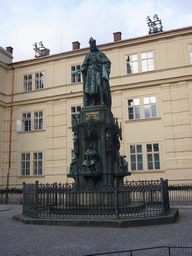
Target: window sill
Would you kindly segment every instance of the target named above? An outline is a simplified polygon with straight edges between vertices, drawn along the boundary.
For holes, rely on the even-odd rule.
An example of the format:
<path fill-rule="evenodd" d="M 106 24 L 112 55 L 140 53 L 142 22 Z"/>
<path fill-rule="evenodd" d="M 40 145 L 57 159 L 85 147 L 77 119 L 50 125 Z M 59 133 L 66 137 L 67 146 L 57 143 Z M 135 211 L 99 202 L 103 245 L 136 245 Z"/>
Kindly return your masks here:
<path fill-rule="evenodd" d="M 18 178 L 37 178 L 35 177 L 40 178 L 45 178 L 45 175 L 21 175 L 23 176 L 18 176 Z"/>
<path fill-rule="evenodd" d="M 166 171 L 164 170 L 144 170 L 140 171 L 131 171 L 132 174 L 136 174 L 147 173 L 163 173 Z"/>
<path fill-rule="evenodd" d="M 38 129 L 38 130 L 24 131 L 17 131 L 20 133 L 30 133 L 39 132 L 43 132 L 47 130 L 45 129 Z"/>
<path fill-rule="evenodd" d="M 140 122 L 150 121 L 159 120 L 162 118 L 160 117 L 153 117 L 149 118 L 145 118 L 135 119 L 125 120 L 125 123 Z"/>

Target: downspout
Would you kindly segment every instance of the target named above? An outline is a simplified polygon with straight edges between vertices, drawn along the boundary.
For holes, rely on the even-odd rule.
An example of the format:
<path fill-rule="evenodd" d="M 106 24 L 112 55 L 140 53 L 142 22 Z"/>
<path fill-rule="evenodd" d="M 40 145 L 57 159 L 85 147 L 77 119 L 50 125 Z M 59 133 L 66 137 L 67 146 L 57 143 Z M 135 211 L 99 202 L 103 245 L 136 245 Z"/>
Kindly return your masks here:
<path fill-rule="evenodd" d="M 11 165 L 11 154 L 12 138 L 12 127 L 13 111 L 13 104 L 12 106 L 13 101 L 14 85 L 14 77 L 15 71 L 12 65 L 12 76 L 11 93 L 11 101 L 10 106 L 11 104 L 10 109 L 10 120 L 9 137 L 9 147 L 8 164 L 7 181 L 7 191 L 9 188 L 9 181 Z M 6 195 L 6 204 L 8 204 L 8 192 Z"/>

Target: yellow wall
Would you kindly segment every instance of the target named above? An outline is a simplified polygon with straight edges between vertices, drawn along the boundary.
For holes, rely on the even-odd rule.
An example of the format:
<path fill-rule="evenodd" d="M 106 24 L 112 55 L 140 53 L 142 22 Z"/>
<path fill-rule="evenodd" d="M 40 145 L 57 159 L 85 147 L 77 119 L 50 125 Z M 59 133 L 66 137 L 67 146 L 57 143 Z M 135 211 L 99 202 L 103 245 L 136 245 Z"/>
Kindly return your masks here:
<path fill-rule="evenodd" d="M 147 143 L 159 143 L 160 149 L 160 170 L 148 171 L 145 151 L 143 151 L 143 161 L 144 167 L 143 171 L 133 171 L 128 180 L 169 178 L 170 180 L 191 178 L 192 154 L 191 127 L 191 113 L 192 67 L 189 56 L 189 46 L 192 42 L 192 27 L 126 40 L 100 46 L 99 49 L 104 52 L 111 61 L 111 73 L 110 80 L 112 99 L 112 111 L 122 124 L 123 132 L 123 139 L 121 143 L 121 154 L 126 155 L 130 171 L 130 164 L 129 151 L 130 145 L 142 144 L 144 148 Z M 15 63 L 9 66 L 2 64 L 0 68 L 0 115 L 1 122 L 0 131 L 0 150 L 1 154 L 0 173 L 0 184 L 6 184 L 6 177 L 8 169 L 10 105 L 13 106 L 12 147 L 11 157 L 10 184 L 20 184 L 24 182 L 33 182 L 37 179 L 41 182 L 73 182 L 67 176 L 71 159 L 71 151 L 73 147 L 73 142 L 71 122 L 71 106 L 82 106 L 82 83 L 71 84 L 70 69 L 71 65 L 80 65 L 90 49 L 86 48 L 81 50 L 69 52 L 37 59 Z M 147 119 L 143 117 L 143 104 L 141 104 L 142 119 L 137 120 L 128 120 L 128 112 L 127 103 L 128 99 L 139 98 L 142 103 L 143 97 L 156 96 L 157 102 L 157 117 Z M 154 51 L 154 71 L 142 72 L 126 75 L 126 64 L 125 60 L 127 55 L 136 54 L 140 57 L 140 53 Z M 21 153 L 43 152 L 43 175 L 21 176 Z M 44 111 L 44 125 L 43 130 L 24 132 L 16 130 L 16 121 L 22 119 L 22 114 L 29 112 L 34 113 L 34 111 Z M 27 74 L 33 74 L 37 72 L 44 72 L 45 76 L 44 89 L 23 92 L 23 76 Z M 13 103 L 10 104 L 11 97 L 12 66 L 14 70 L 14 94 Z"/>

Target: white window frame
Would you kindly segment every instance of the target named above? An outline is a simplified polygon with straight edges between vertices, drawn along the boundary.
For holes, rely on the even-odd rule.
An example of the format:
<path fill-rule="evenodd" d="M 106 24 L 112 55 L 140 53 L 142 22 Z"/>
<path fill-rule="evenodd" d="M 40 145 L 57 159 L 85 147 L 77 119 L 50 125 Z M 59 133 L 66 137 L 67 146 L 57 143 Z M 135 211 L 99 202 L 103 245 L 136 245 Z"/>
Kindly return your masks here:
<path fill-rule="evenodd" d="M 34 114 L 34 118 L 33 121 L 34 119 L 34 124 L 33 126 L 34 130 L 42 130 L 43 128 L 43 120 L 44 122 L 43 117 L 43 111 L 34 111 L 33 116 Z"/>
<path fill-rule="evenodd" d="M 23 76 L 23 91 L 25 92 L 33 90 L 32 89 L 32 74 L 27 74 Z"/>
<path fill-rule="evenodd" d="M 72 66 L 71 67 L 71 83 L 80 83 L 81 81 L 81 74 L 73 74 L 80 69 L 81 65 L 74 65 Z"/>
<path fill-rule="evenodd" d="M 23 132 L 27 132 L 31 131 L 32 123 L 31 112 L 25 112 L 27 113 L 23 113 L 22 116 L 22 130 Z"/>
<path fill-rule="evenodd" d="M 140 119 L 141 117 L 140 101 L 140 99 L 138 98 L 132 98 L 134 99 L 129 99 L 127 100 L 128 108 L 128 120 L 133 120 Z M 131 114 L 133 117 L 134 118 L 130 118 Z"/>
<path fill-rule="evenodd" d="M 151 51 L 147 52 L 141 53 L 141 70 L 142 72 L 153 71 L 154 69 L 154 55 L 153 51 Z"/>
<path fill-rule="evenodd" d="M 30 157 L 30 153 L 29 152 L 25 153 L 27 152 L 23 153 L 21 153 L 21 176 L 30 176 L 31 161 Z M 27 159 L 28 157 L 29 155 L 29 159 Z M 28 164 L 28 169 L 27 167 Z"/>
<path fill-rule="evenodd" d="M 44 87 L 44 72 L 39 72 L 35 73 L 35 90 L 43 89 Z"/>
<path fill-rule="evenodd" d="M 139 72 L 138 61 L 138 54 L 130 54 L 132 55 L 127 55 L 126 58 L 126 64 L 127 70 L 127 74 L 137 73 Z"/>
<path fill-rule="evenodd" d="M 33 174 L 34 176 L 38 175 L 42 175 L 43 173 L 43 152 L 33 152 Z"/>
<path fill-rule="evenodd" d="M 27 132 L 43 130 L 44 128 L 44 111 L 42 110 L 37 110 L 39 111 L 35 111 L 22 113 L 22 119 L 20 120 L 16 120 L 16 131 L 19 132 Z"/>
<path fill-rule="evenodd" d="M 40 90 L 44 88 L 45 82 L 45 72 L 43 71 L 38 71 L 40 72 L 36 72 L 28 74 L 24 74 L 23 77 L 23 92 L 26 92 L 34 90 Z"/>
<path fill-rule="evenodd" d="M 146 143 L 146 147 L 147 161 L 147 168 L 149 171 L 152 170 L 160 170 L 161 166 L 160 159 L 160 147 L 159 143 Z M 158 164 L 158 166 L 160 167 L 156 168 Z M 149 148 L 151 148 L 150 152 L 149 149 Z M 158 149 L 157 147 L 158 144 Z M 150 146 L 152 147 L 149 147 Z"/>
<path fill-rule="evenodd" d="M 71 106 L 71 125 L 75 124 L 75 120 L 77 119 L 77 123 L 79 121 L 80 117 L 80 112 L 82 108 L 82 106 L 80 105 L 76 105 L 78 106 Z"/>
<path fill-rule="evenodd" d="M 143 97 L 144 113 L 144 118 L 150 118 L 157 117 L 157 97 L 155 96 L 151 96 L 147 97 Z"/>
<path fill-rule="evenodd" d="M 143 169 L 143 152 L 142 147 L 144 146 L 141 144 L 134 144 L 130 145 L 130 163 L 131 171 L 142 171 Z M 141 150 L 139 150 L 139 146 L 141 149 Z M 134 164 L 135 166 L 133 169 Z"/>

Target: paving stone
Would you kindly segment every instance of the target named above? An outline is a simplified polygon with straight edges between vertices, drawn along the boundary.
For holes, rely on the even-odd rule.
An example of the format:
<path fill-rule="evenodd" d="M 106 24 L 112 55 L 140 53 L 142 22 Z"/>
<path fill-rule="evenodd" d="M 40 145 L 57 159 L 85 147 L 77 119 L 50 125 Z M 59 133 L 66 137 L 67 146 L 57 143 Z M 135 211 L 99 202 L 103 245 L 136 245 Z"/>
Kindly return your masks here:
<path fill-rule="evenodd" d="M 192 208 L 186 209 L 179 209 L 179 216 L 175 224 L 149 226 L 126 228 L 118 229 L 120 228 L 70 227 L 66 226 L 28 225 L 14 221 L 12 218 L 13 215 L 17 215 L 22 213 L 22 205 L 9 205 L 7 206 L 0 206 L 0 256 L 34 256 L 32 255 L 45 256 L 79 256 L 97 253 L 127 250 L 159 246 L 192 246 L 192 238 L 191 234 L 192 226 Z M 154 252 L 143 252 L 135 253 L 132 255 L 166 255 L 163 248 L 160 253 Z M 115 254 L 118 256 L 126 255 L 128 254 Z M 182 251 L 181 254 L 174 254 L 177 255 L 182 255 Z M 2 209 L 7 209 L 6 211 Z"/>

